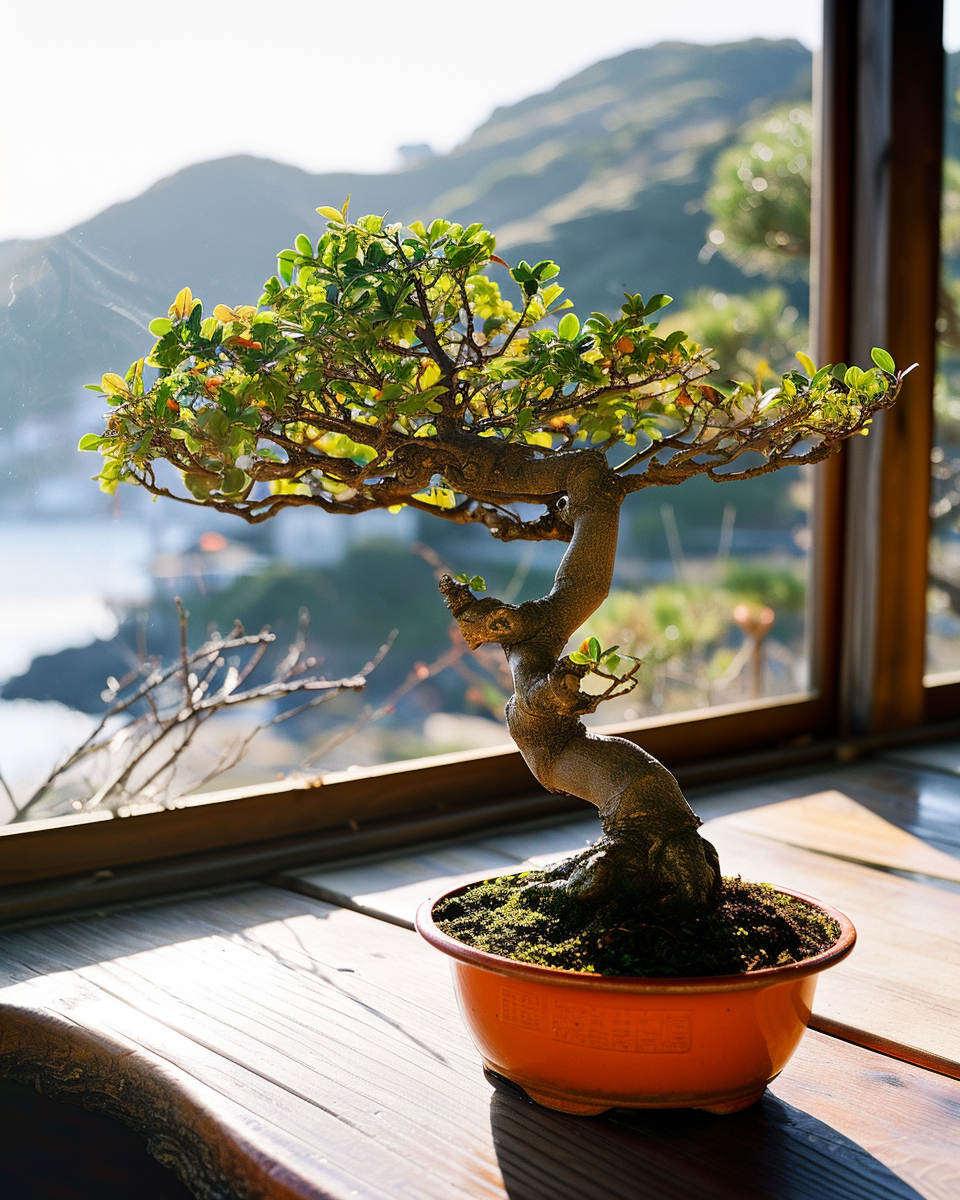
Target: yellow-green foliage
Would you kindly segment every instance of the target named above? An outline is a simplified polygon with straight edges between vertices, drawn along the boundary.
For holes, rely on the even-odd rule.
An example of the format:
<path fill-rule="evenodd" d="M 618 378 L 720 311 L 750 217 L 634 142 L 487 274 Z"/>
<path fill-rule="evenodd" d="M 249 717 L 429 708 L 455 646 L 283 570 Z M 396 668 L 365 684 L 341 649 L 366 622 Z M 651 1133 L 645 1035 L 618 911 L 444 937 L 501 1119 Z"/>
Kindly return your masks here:
<path fill-rule="evenodd" d="M 318 209 L 328 220 L 327 231 L 316 241 L 304 235 L 278 256 L 279 272 L 268 281 L 257 305 L 217 306 L 208 317 L 187 287 L 150 327 L 157 341 L 123 376 L 108 372 L 95 387 L 113 408 L 103 435 L 85 435 L 80 449 L 99 449 L 104 459 L 99 479 L 107 492 L 125 480 L 172 495 L 153 463 L 164 459 L 180 471 L 189 499 L 261 520 L 286 504 L 315 503 L 343 513 L 407 503 L 441 514 L 462 502 L 443 478 L 398 496 L 393 456 L 408 443 L 441 440 L 453 430 L 533 446 L 541 454 L 577 446 L 654 448 L 671 435 L 692 474 L 749 449 L 773 456 L 788 454 L 806 439 L 835 438 L 862 427 L 870 410 L 896 387 L 893 362 L 883 353 L 874 369 L 816 367 L 808 360 L 766 391 L 747 383 L 726 391 L 702 383 L 712 366 L 710 354 L 677 329 L 661 337 L 656 318 L 670 297 L 628 295 L 616 319 L 595 312 L 581 323 L 554 280 L 560 268 L 550 261 L 509 267 L 494 254 L 495 237 L 478 222 L 465 228 L 442 219 L 403 228 L 376 215 L 349 221 L 344 209 Z M 721 458 L 695 463 L 687 452 L 694 441 Z"/>

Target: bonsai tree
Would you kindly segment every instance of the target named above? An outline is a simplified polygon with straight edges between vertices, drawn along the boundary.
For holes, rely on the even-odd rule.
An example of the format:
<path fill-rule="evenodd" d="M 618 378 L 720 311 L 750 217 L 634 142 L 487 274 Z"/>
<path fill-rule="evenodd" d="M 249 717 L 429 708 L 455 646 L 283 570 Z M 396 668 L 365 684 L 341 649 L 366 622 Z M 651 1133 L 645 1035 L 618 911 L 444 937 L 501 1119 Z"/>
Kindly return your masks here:
<path fill-rule="evenodd" d="M 508 264 L 495 254 L 495 237 L 480 224 L 391 224 L 378 215 L 349 221 L 346 207 L 317 209 L 329 222 L 318 242 L 301 234 L 254 306 L 217 306 L 207 318 L 188 288 L 180 292 L 166 316 L 151 323 L 157 344 L 123 376 L 107 373 L 98 388 L 113 408 L 104 435 L 87 435 L 79 445 L 102 453 L 101 486 L 111 492 L 122 482 L 259 523 L 285 508 L 309 506 L 344 515 L 407 505 L 453 523 L 484 525 L 497 540 L 557 540 L 569 544 L 549 595 L 516 606 L 482 595 L 483 580 L 444 576 L 439 587 L 470 648 L 499 643 L 513 673 L 515 693 L 507 705 L 508 727 L 533 774 L 545 788 L 583 798 L 598 807 L 604 836 L 561 887 L 570 897 L 599 902 L 611 896 L 691 911 L 708 905 L 720 882 L 718 858 L 670 772 L 631 741 L 588 734 L 580 718 L 635 685 L 637 667 L 594 639 L 564 654 L 569 638 L 607 596 L 613 573 L 620 508 L 627 494 L 650 486 L 674 486 L 698 474 L 723 484 L 826 458 L 851 434 L 866 433 L 874 412 L 893 403 L 901 380 L 888 353 L 876 349 L 872 368 L 815 366 L 806 356 L 771 389 L 706 382 L 716 364 L 682 330 L 658 337 L 656 315 L 671 298 L 627 293 L 618 316 L 593 313 L 583 322 L 568 308 L 554 262 Z M 591 673 L 602 681 L 599 694 L 580 686 Z"/>

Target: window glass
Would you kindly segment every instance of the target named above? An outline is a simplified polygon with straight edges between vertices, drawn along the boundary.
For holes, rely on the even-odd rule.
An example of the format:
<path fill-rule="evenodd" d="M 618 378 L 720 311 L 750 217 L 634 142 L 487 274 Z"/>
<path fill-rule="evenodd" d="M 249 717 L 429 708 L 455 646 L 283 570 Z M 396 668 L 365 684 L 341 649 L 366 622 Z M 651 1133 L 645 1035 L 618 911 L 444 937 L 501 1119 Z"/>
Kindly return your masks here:
<path fill-rule="evenodd" d="M 29 817 L 164 802 L 183 790 L 261 783 L 292 772 L 337 769 L 506 743 L 503 705 L 512 688 L 499 649 L 470 654 L 453 628 L 435 587 L 442 569 L 484 576 L 491 595 L 520 601 L 547 591 L 564 547 L 551 542 L 498 544 L 479 528 L 463 528 L 406 509 L 351 518 L 300 508 L 257 526 L 127 488 L 105 497 L 89 477 L 99 468 L 95 454 L 77 453 L 78 438 L 101 427 L 103 397 L 84 388 L 150 350 L 148 324 L 188 285 L 208 308 L 256 302 L 277 253 L 302 230 L 315 237 L 324 227 L 316 205 L 341 205 L 350 193 L 352 214 L 389 211 L 403 220 L 439 216 L 484 221 L 509 261 L 557 259 L 566 293 L 583 319 L 593 310 L 617 312 L 624 291 L 669 292 L 661 329 L 685 328 L 717 356 L 721 381 L 761 379 L 797 365 L 793 354 L 808 347 L 812 56 L 820 37 L 820 5 L 677 1 L 659 13 L 632 0 L 596 0 L 589 23 L 572 3 L 554 3 L 548 29 L 540 7 L 493 1 L 482 11 L 421 3 L 424 20 L 399 27 L 391 5 L 359 0 L 339 13 L 297 0 L 219 10 L 171 0 L 161 18 L 144 8 L 96 0 L 46 22 L 43 6 L 22 7 L 3 80 L 24 115 L 9 137 L 0 233 L 0 823 L 25 806 L 57 760 L 95 730 L 122 685 L 146 662 L 175 663 L 181 647 L 179 596 L 189 613 L 188 644 L 241 620 L 249 633 L 269 624 L 277 638 L 249 685 L 300 636 L 326 677 L 354 676 L 393 638 L 363 693 L 349 692 L 289 717 L 303 695 L 226 708 L 202 726 L 179 758 L 182 771 L 171 781 L 157 749 L 125 779 L 136 734 L 123 733 L 123 717 L 112 718 L 113 763 L 90 755 L 29 807 Z M 632 695 L 599 710 L 596 724 L 808 691 L 809 521 L 815 476 L 797 470 L 721 486 L 700 478 L 673 489 L 646 489 L 623 506 L 615 590 L 581 633 L 645 659 Z M 939 514 L 933 559 L 931 654 L 939 666 L 960 666 L 960 595 L 949 506 Z M 944 473 L 960 458 L 960 391 L 949 392 L 952 325 L 944 327 L 941 457 L 935 466 L 942 508 L 952 487 Z M 15 58 L 13 44 L 43 41 L 46 69 Z M 177 671 L 154 693 L 162 715 L 176 711 Z M 218 688 L 255 650 L 225 650 Z M 136 72 L 144 85 L 130 90 L 114 73 Z"/>
<path fill-rule="evenodd" d="M 948 0 L 945 6 L 944 42 L 947 54 L 944 100 L 944 144 L 941 231 L 941 272 L 937 326 L 937 371 L 934 399 L 934 435 L 931 456 L 931 525 L 927 629 L 927 682 L 936 683 L 960 676 L 960 2 Z"/>

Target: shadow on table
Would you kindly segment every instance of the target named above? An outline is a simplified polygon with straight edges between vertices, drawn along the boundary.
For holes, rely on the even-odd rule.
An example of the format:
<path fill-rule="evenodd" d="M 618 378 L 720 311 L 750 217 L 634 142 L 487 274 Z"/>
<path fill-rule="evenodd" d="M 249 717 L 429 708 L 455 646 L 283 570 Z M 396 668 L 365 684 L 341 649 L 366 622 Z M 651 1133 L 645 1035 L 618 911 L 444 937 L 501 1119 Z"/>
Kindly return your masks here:
<path fill-rule="evenodd" d="M 582 1118 L 551 1112 L 531 1102 L 520 1089 L 504 1080 L 492 1080 L 496 1089 L 491 1101 L 492 1133 L 505 1188 L 510 1200 L 922 1200 L 920 1194 L 859 1146 L 824 1123 L 768 1093 L 760 1103 L 736 1115 L 719 1117 L 693 1110 L 615 1110 L 601 1118 Z"/>

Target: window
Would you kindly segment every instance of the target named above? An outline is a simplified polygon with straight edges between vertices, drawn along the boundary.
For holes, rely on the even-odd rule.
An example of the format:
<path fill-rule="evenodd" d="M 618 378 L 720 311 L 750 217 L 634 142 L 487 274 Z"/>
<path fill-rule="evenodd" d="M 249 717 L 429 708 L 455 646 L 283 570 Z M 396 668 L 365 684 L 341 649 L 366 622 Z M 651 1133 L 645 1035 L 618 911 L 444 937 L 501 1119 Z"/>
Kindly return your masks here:
<path fill-rule="evenodd" d="M 926 672 L 929 687 L 960 680 L 960 590 L 958 515 L 960 472 L 960 303 L 960 269 L 958 265 L 960 222 L 960 55 L 960 7 L 951 0 L 947 0 L 944 13 L 944 37 L 946 56 L 943 122 L 944 126 L 941 231 L 941 257 L 937 325 L 937 372 L 934 396 L 934 431 L 931 465 L 932 478 Z"/>
<path fill-rule="evenodd" d="M 821 150 L 811 152 L 816 196 L 813 313 L 818 361 L 866 361 L 871 345 L 887 345 L 898 360 L 922 362 L 881 431 L 808 477 L 769 476 L 760 487 L 681 487 L 673 497 L 640 494 L 626 510 L 618 595 L 601 618 L 612 632 L 659 639 L 667 654 L 642 693 L 616 715 L 667 762 L 710 758 L 850 732 L 881 732 L 919 724 L 925 716 L 921 666 L 924 610 L 916 530 L 926 528 L 925 480 L 929 441 L 931 245 L 924 221 L 930 191 L 926 159 L 932 94 L 941 104 L 931 27 L 939 40 L 939 6 L 913 6 L 909 20 L 900 2 L 881 7 L 826 4 L 820 81 L 813 93 L 823 113 Z M 691 243 L 679 306 L 723 335 L 731 372 L 788 360 L 809 308 L 802 248 L 787 267 L 781 243 L 737 246 L 719 198 L 708 199 L 719 145 L 729 144 L 726 182 L 741 188 L 734 209 L 773 190 L 770 163 L 803 182 L 811 100 L 808 50 L 780 43 L 770 58 L 738 73 L 742 89 L 718 123 L 691 119 L 721 106 L 715 99 L 697 106 L 696 84 L 714 98 L 708 66 L 720 52 L 702 47 L 685 91 L 622 92 L 596 113 L 615 172 L 587 161 L 583 146 L 556 133 L 529 146 L 519 136 L 543 117 L 543 105 L 516 109 L 519 134 L 499 112 L 456 161 L 459 187 L 470 162 L 499 138 L 525 154 L 502 155 L 501 174 L 470 177 L 480 201 L 501 204 L 501 245 L 520 255 L 549 239 L 578 307 L 605 307 L 625 264 L 614 260 L 575 281 L 577 239 L 615 243 L 638 278 L 677 272 L 676 261 L 656 259 L 669 218 Z M 406 729 L 381 722 L 373 752 L 357 739 L 342 745 L 341 768 L 464 746 L 464 730 L 474 730 L 474 751 L 344 773 L 321 788 L 265 780 L 296 762 L 267 758 L 242 794 L 118 821 L 83 815 L 0 836 L 0 859 L 20 881 L 265 841 L 313 836 L 368 849 L 391 820 L 463 822 L 476 809 L 530 793 L 530 780 L 514 750 L 481 747 L 501 738 L 492 714 L 506 681 L 463 660 L 443 677 L 429 668 L 449 647 L 431 573 L 436 560 L 487 575 L 492 588 L 539 588 L 557 553 L 549 544 L 511 555 L 485 541 L 445 540 L 436 522 L 428 551 L 417 556 L 395 541 L 389 562 L 403 582 L 389 595 L 410 597 L 409 627 L 379 670 L 372 698 L 384 702 L 411 677 L 428 676 L 410 697 L 434 708 Z M 269 591 L 287 605 L 289 625 L 300 602 L 289 581 L 298 575 L 319 597 L 341 588 L 341 620 L 369 616 L 386 552 L 354 541 L 360 531 L 294 511 L 253 535 L 184 510 L 123 497 L 119 525 L 100 509 L 83 520 L 111 534 L 85 545 L 73 498 L 95 496 L 63 449 L 66 486 L 59 500 L 45 464 L 54 424 L 39 417 L 23 426 L 2 448 L 36 493 L 20 503 L 20 535 L 34 546 L 54 527 L 51 556 L 63 579 L 67 552 L 101 583 L 109 545 L 123 563 L 127 535 L 136 571 L 114 575 L 133 613 L 146 607 L 150 577 L 157 598 L 196 580 L 190 606 L 199 620 L 270 619 L 256 605 Z M 42 262 L 52 273 L 65 255 L 74 281 L 96 265 L 102 220 L 56 246 Z M 423 147 L 405 147 L 405 170 L 380 185 L 405 203 L 439 162 Z M 96 598 L 83 610 L 75 587 L 63 605 L 89 633 L 106 633 L 117 615 Z M 339 635 L 327 644 L 329 673 L 357 668 L 367 647 Z M 627 164 L 660 242 L 637 239 L 638 215 L 622 199 Z M 211 250 L 222 264 L 247 230 L 228 212 Z M 879 209 L 871 174 L 891 136 L 895 168 Z M 209 169 L 195 167 L 166 186 L 201 195 L 211 185 Z M 403 513 L 399 522 L 362 531 L 425 541 L 423 529 Z M 585 177 L 559 206 L 555 173 L 575 166 Z M 148 319 L 169 302 L 137 279 L 139 305 Z M 34 596 L 19 604 L 46 634 L 53 623 Z M 654 99 L 662 104 L 660 141 L 642 140 Z M 155 618 L 131 616 L 131 637 L 160 635 Z M 377 191 L 354 179 L 355 204 L 382 208 Z M 927 716 L 945 715 L 946 691 L 927 687 Z M 806 25 L 808 45 L 816 40 L 815 5 L 790 9 Z M 246 184 L 268 168 L 225 160 Z M 122 341 L 123 305 L 111 299 L 112 336 Z M 892 229 L 900 240 L 879 277 L 877 245 L 892 246 Z M 430 199 L 441 208 L 467 202 L 448 188 Z M 309 212 L 315 192 L 296 180 L 297 201 Z M 389 631 L 397 605 L 388 602 L 376 638 Z M 165 280 L 165 263 L 156 262 L 149 282 Z M 41 506 L 62 507 L 54 521 L 42 516 Z M 0 705 L 21 704 L 15 688 Z M 323 637 L 323 610 L 311 614 Z M 871 118 L 888 111 L 890 128 Z M 585 95 L 590 75 L 570 95 Z M 264 227 L 262 208 L 249 218 Z"/>

